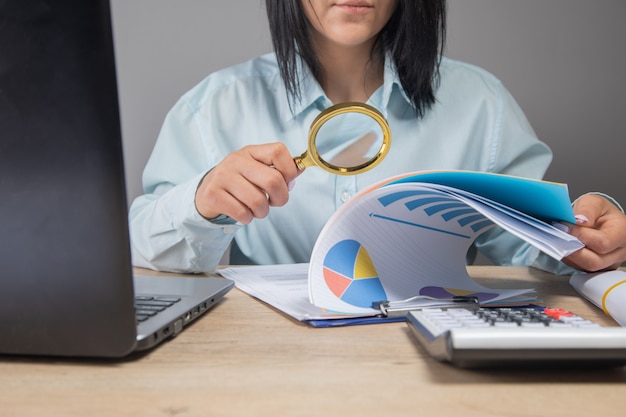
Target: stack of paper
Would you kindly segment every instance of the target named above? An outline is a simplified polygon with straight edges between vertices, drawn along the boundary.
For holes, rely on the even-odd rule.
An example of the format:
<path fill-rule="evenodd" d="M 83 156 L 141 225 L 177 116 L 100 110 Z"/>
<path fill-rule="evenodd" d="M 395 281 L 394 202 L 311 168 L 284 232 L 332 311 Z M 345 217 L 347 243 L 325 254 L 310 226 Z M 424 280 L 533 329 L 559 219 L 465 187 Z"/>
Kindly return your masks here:
<path fill-rule="evenodd" d="M 443 298 L 458 296 L 476 297 L 481 304 L 528 301 L 524 291 L 514 294 L 481 287 L 467 274 L 466 255 L 474 240 L 494 226 L 498 225 L 556 259 L 560 259 L 583 247 L 582 242 L 551 224 L 558 221 L 575 222 L 567 189 L 563 184 L 489 173 L 466 171 L 432 171 L 408 174 L 383 181 L 353 197 L 331 217 L 319 235 L 311 256 L 309 274 L 309 288 L 311 303 L 326 309 L 343 313 L 364 314 L 371 312 L 372 303 L 380 300 L 397 301 L 416 296 Z"/>
<path fill-rule="evenodd" d="M 381 317 L 380 310 L 370 309 L 360 314 L 348 314 L 335 312 L 315 306 L 309 301 L 308 280 L 309 264 L 287 264 L 280 265 L 240 266 L 223 268 L 218 270 L 219 274 L 234 281 L 237 288 L 281 311 L 292 318 L 315 327 L 326 327 L 369 324 L 393 321 L 404 321 L 404 317 Z M 511 299 L 529 290 L 501 290 L 497 291 L 484 288 L 489 292 L 507 300 Z"/>

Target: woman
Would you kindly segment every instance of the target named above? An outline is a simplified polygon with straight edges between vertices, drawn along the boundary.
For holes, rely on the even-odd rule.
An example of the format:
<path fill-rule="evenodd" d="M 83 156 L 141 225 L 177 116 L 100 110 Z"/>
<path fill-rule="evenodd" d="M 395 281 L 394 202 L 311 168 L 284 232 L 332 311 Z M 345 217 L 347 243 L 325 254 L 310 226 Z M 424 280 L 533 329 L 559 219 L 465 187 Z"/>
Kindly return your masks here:
<path fill-rule="evenodd" d="M 134 202 L 130 212 L 134 264 L 162 270 L 193 272 L 212 271 L 232 242 L 231 262 L 261 264 L 307 262 L 317 236 L 327 219 L 339 206 L 362 188 L 393 175 L 426 169 L 466 169 L 540 178 L 551 160 L 550 149 L 538 140 L 517 104 L 496 78 L 478 68 L 441 57 L 445 34 L 445 0 L 265 0 L 275 52 L 213 74 L 182 97 L 167 116 L 144 175 L 145 194 Z M 380 110 L 389 122 L 395 140 L 388 155 L 375 169 L 355 176 L 334 176 L 317 168 L 299 173 L 291 157 L 304 151 L 309 124 L 325 107 L 345 101 L 367 102 Z M 626 259 L 626 218 L 615 203 L 600 195 L 583 195 L 574 207 L 581 224 L 571 226 L 571 232 L 588 245 L 565 260 L 568 265 L 587 270 L 613 269 Z M 535 249 L 498 229 L 480 237 L 475 246 L 497 264 L 534 265 L 557 272 L 565 270 L 563 265 L 550 260 Z"/>

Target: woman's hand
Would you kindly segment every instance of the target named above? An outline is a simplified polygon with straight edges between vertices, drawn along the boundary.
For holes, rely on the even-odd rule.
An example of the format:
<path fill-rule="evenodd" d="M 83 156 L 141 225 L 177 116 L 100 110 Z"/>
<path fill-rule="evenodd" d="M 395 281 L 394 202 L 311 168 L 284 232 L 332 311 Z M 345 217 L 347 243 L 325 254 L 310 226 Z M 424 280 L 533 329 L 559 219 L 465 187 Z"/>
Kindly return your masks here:
<path fill-rule="evenodd" d="M 578 199 L 574 206 L 574 212 L 577 218 L 577 225 L 570 225 L 570 233 L 586 245 L 584 248 L 574 253 L 563 260 L 567 264 L 578 269 L 591 272 L 614 269 L 618 268 L 626 259 L 626 215 L 607 199 L 599 195 L 587 194 Z"/>
<path fill-rule="evenodd" d="M 272 143 L 260 145 L 250 145 L 230 154 L 204 177 L 196 191 L 195 202 L 198 212 L 207 219 L 215 218 L 221 214 L 227 215 L 240 223 L 248 224 L 255 218 L 264 218 L 268 214 L 270 206 L 282 206 L 289 200 L 289 185 L 298 176 L 299 172 L 290 153 L 282 143 Z"/>

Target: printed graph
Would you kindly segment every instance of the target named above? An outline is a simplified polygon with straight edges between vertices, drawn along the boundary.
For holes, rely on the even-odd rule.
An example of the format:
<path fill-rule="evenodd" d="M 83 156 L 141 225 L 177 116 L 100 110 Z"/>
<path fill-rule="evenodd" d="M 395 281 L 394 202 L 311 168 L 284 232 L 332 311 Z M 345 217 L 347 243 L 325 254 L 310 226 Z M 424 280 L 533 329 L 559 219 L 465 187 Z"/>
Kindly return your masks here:
<path fill-rule="evenodd" d="M 360 307 L 369 308 L 372 301 L 379 301 L 387 299 L 385 292 L 372 261 L 366 249 L 358 242 L 354 240 L 344 240 L 337 243 L 327 252 L 323 264 L 323 275 L 327 286 L 336 297 L 349 304 Z"/>

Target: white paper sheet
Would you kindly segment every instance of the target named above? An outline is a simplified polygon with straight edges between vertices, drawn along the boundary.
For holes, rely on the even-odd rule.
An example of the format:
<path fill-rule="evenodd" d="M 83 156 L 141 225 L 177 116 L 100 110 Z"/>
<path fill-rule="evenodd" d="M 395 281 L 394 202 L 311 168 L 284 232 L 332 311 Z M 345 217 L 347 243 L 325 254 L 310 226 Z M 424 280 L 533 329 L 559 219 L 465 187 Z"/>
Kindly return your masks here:
<path fill-rule="evenodd" d="M 622 326 L 626 326 L 626 272 L 621 270 L 610 271 L 597 273 L 579 274 L 572 275 L 570 279 L 570 284 L 585 298 L 603 310 Z"/>
<path fill-rule="evenodd" d="M 341 319 L 361 317 L 370 317 L 378 315 L 381 311 L 373 309 L 368 309 L 360 313 L 352 314 L 342 314 L 334 312 L 315 306 L 309 301 L 308 280 L 309 264 L 289 264 L 285 265 L 241 266 L 218 269 L 219 274 L 234 281 L 237 288 L 285 313 L 299 321 Z M 497 290 L 498 295 L 503 299 L 513 298 L 523 295 L 527 295 L 529 290 Z"/>

